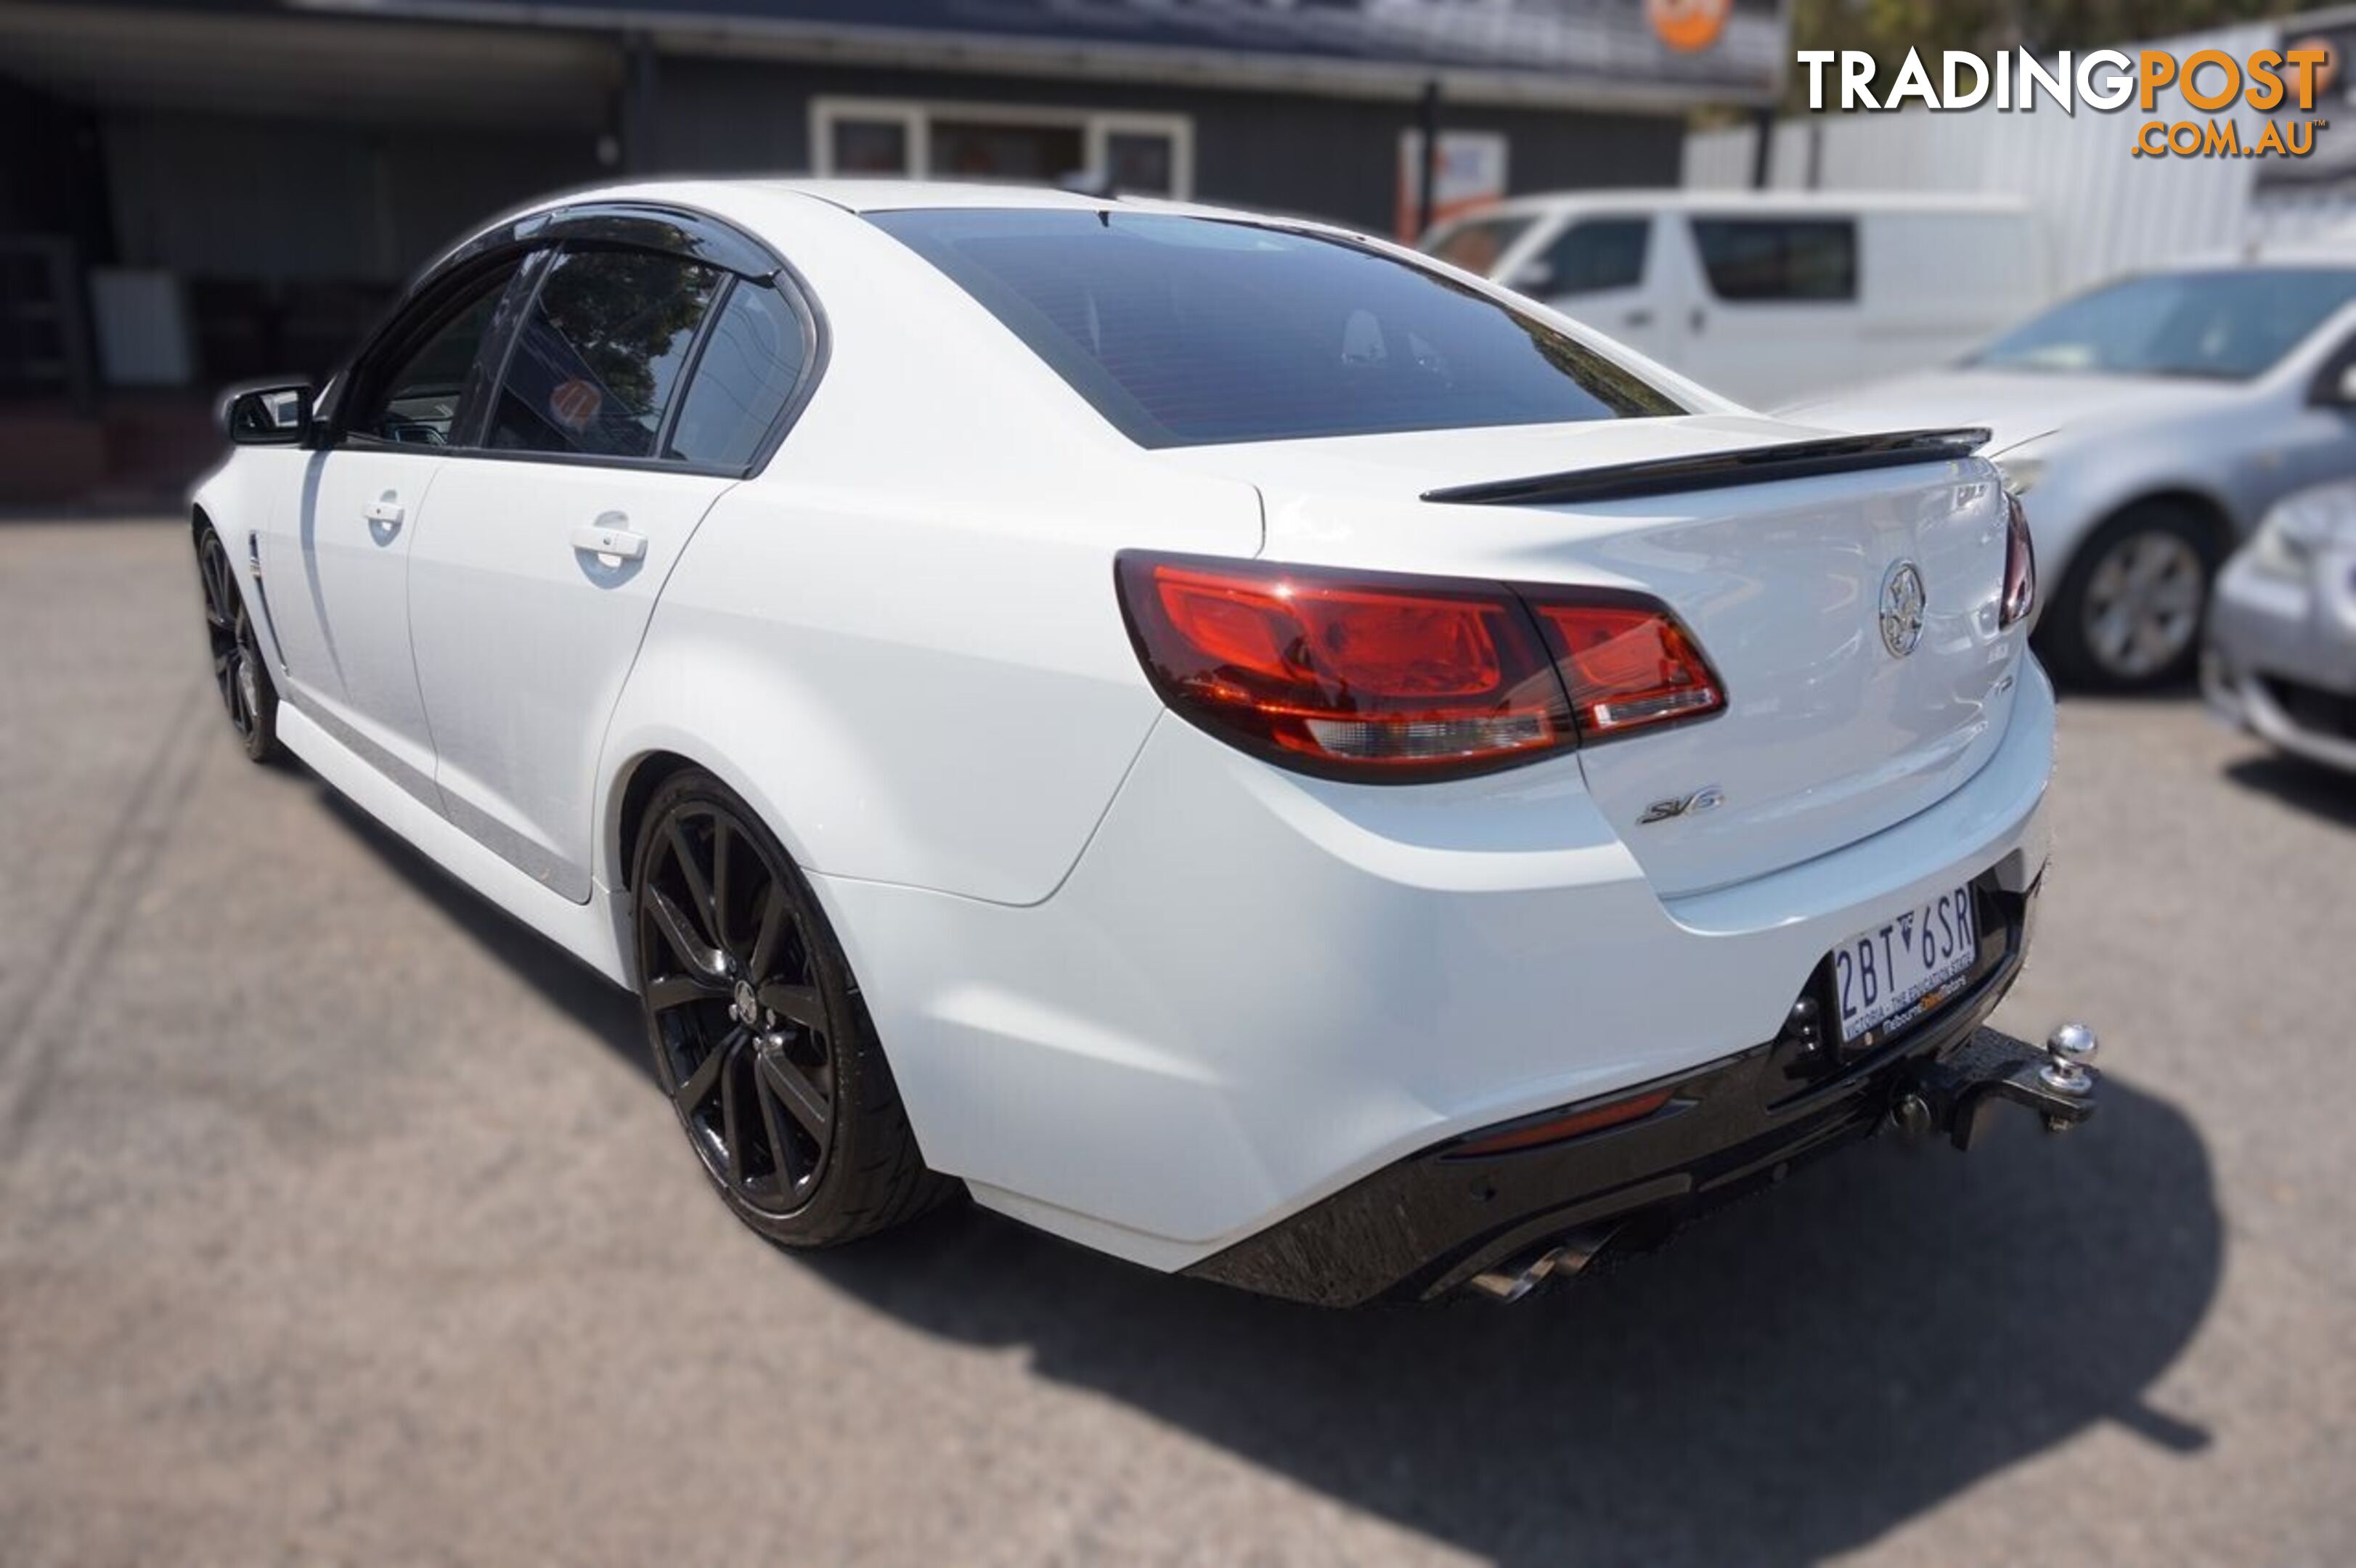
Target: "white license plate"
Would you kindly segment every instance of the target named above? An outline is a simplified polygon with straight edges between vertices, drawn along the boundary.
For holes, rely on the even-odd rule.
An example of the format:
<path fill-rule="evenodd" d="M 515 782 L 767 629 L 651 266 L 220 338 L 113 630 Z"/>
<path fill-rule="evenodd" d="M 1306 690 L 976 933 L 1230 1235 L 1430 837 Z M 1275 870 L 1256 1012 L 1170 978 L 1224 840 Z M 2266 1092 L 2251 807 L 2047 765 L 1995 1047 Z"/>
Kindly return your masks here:
<path fill-rule="evenodd" d="M 1968 887 L 1959 886 L 1915 908 L 1897 913 L 1889 923 L 1858 934 L 1834 950 L 1834 976 L 1844 1043 L 1901 1016 L 1923 1010 L 1944 998 L 1936 995 L 1970 970 L 1977 951 L 1972 896 Z"/>

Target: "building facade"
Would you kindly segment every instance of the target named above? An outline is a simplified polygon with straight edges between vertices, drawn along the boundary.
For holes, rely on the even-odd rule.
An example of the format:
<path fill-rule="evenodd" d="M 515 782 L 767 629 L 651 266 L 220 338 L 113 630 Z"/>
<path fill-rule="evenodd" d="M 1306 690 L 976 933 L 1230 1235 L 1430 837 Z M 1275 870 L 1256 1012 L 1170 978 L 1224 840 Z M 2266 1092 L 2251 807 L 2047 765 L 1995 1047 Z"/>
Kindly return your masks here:
<path fill-rule="evenodd" d="M 1096 184 L 1312 215 L 1388 234 L 1412 229 L 1426 202 L 1556 187 L 1677 183 L 1685 117 L 1696 104 L 1768 101 L 1787 53 L 1779 0 L 0 0 L 0 504 L 141 487 L 180 474 L 209 443 L 202 409 L 211 388 L 256 376 L 327 373 L 414 268 L 461 229 L 540 193 L 637 173 L 919 175 Z M 1423 187 L 1422 126 L 1440 126 L 1431 192 Z"/>

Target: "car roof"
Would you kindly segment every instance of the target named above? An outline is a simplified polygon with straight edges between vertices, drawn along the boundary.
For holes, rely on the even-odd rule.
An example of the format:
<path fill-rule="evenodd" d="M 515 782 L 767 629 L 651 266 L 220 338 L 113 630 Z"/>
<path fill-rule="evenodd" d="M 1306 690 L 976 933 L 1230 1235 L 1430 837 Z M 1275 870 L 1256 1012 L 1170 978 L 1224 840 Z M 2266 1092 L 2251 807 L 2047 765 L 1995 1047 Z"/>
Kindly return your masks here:
<path fill-rule="evenodd" d="M 729 182 L 813 197 L 857 213 L 927 208 L 1008 208 L 1063 210 L 1098 210 L 1123 197 L 1014 183 L 894 178 L 754 178 Z M 1189 207 L 1151 197 L 1155 208 Z"/>
<path fill-rule="evenodd" d="M 1629 187 L 1581 189 L 1526 194 L 1509 197 L 1464 215 L 1469 220 L 1495 216 L 1526 216 L 1589 209 L 1781 213 L 1789 212 L 1954 212 L 2028 213 L 2032 209 L 2025 199 L 2011 196 L 1966 193 Z"/>
<path fill-rule="evenodd" d="M 2255 245 L 2238 251 L 2211 251 L 2177 258 L 2136 270 L 2146 276 L 2270 270 L 2341 270 L 2356 268 L 2356 242 L 2336 244 L 2311 240 L 2296 243 Z"/>

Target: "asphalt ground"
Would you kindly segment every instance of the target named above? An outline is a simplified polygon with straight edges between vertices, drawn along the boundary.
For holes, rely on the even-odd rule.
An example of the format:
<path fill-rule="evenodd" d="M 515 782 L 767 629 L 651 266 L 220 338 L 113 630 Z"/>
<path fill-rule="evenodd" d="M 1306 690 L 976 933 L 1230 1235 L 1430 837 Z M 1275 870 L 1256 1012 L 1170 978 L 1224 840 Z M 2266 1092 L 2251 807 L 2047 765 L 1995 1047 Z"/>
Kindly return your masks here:
<path fill-rule="evenodd" d="M 0 1562 L 7 1564 L 1384 1563 L 2343 1564 L 2356 1560 L 2356 784 L 2284 762 L 2206 721 L 2189 699 L 2064 702 L 2053 865 L 2038 951 L 1997 1021 L 2025 1035 L 2083 1016 L 2103 1031 L 2107 1104 L 2086 1130 L 2050 1139 L 2017 1119 L 1968 1157 L 1878 1140 L 1692 1230 L 1659 1253 L 1526 1302 L 1328 1314 L 1150 1275 L 966 1210 L 842 1253 L 797 1258 L 744 1232 L 712 1198 L 647 1072 L 632 1002 L 469 895 L 298 768 L 255 769 L 238 753 L 207 683 L 185 528 L 163 521 L 0 526 Z"/>

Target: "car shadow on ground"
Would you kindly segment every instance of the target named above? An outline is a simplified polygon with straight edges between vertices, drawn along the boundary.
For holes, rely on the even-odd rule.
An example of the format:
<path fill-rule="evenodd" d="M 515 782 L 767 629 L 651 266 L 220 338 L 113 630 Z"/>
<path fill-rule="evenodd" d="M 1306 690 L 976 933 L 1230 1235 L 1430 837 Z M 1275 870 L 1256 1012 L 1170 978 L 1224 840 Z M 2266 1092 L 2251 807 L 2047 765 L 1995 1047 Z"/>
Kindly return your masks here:
<path fill-rule="evenodd" d="M 2106 1419 L 2175 1452 L 2202 1449 L 2209 1435 L 2147 1403 L 2145 1392 L 2190 1343 L 2220 1285 L 2224 1241 L 2200 1133 L 2176 1107 L 2113 1076 L 2095 1120 L 2063 1138 L 2012 1116 L 1969 1156 L 1881 1139 L 1802 1171 L 1780 1188 L 1702 1221 L 1659 1251 L 1504 1307 L 1475 1299 L 1337 1313 L 1277 1302 L 1121 1264 L 967 1206 L 839 1253 L 779 1257 L 908 1326 L 965 1345 L 1026 1348 L 1037 1374 L 1113 1399 L 1330 1497 L 1486 1559 L 1508 1563 L 1804 1564 L 1871 1541 L 1993 1473 Z M 470 892 L 321 785 L 334 811 L 436 905 L 625 1060 L 648 1071 L 635 1002 Z"/>
<path fill-rule="evenodd" d="M 2356 828 L 2356 777 L 2301 758 L 2269 752 L 2242 759 L 2225 767 L 2225 775 L 2238 784 L 2257 791 L 2323 820 L 2345 827 Z"/>

